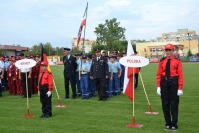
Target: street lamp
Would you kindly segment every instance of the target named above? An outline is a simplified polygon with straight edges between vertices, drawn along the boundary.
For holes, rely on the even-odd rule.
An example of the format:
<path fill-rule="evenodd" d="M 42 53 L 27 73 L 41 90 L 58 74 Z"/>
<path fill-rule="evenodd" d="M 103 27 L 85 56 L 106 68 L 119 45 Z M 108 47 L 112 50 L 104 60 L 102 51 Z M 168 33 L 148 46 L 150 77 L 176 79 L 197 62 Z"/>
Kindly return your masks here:
<path fill-rule="evenodd" d="M 190 50 L 190 41 L 191 37 L 190 39 L 191 35 L 190 33 L 187 33 L 188 38 L 189 42 L 189 52 Z"/>

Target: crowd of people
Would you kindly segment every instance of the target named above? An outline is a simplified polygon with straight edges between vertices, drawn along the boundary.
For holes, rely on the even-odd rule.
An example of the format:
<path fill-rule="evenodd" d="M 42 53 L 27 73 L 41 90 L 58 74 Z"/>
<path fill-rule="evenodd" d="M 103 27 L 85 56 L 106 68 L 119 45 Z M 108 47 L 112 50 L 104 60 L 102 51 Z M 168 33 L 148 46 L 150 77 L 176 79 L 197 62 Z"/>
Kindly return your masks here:
<path fill-rule="evenodd" d="M 125 67 L 121 64 L 119 63 L 119 59 L 122 57 L 126 56 L 126 51 L 121 54 L 120 54 L 116 51 L 111 51 L 108 56 L 105 51 L 101 51 L 100 49 L 96 49 L 95 54 L 96 55 L 92 55 L 90 54 L 84 55 L 81 53 L 76 53 L 74 56 L 70 55 L 70 48 L 64 48 L 64 52 L 65 54 L 63 58 L 64 68 L 64 73 L 65 93 L 66 91 L 65 98 L 68 99 L 69 97 L 69 82 L 70 82 L 72 90 L 72 98 L 74 99 L 77 97 L 82 97 L 82 99 L 88 99 L 92 97 L 96 96 L 96 91 L 98 92 L 99 100 L 100 101 L 105 101 L 113 96 L 115 96 L 120 95 L 123 88 L 124 77 L 125 71 Z M 138 76 L 136 76 L 135 81 L 135 88 L 137 88 L 138 82 Z M 76 90 L 77 87 L 77 92 Z"/>
<path fill-rule="evenodd" d="M 122 90 L 123 86 L 125 67 L 119 63 L 119 58 L 126 56 L 126 51 L 120 54 L 116 51 L 111 51 L 108 56 L 105 51 L 101 52 L 101 50 L 97 49 L 94 56 L 90 54 L 84 55 L 81 53 L 77 53 L 74 55 L 70 55 L 70 51 L 69 47 L 64 49 L 65 56 L 63 57 L 64 69 L 64 81 L 66 93 L 65 98 L 69 98 L 69 82 L 70 82 L 73 95 L 72 96 L 73 100 L 77 97 L 82 97 L 82 99 L 88 99 L 96 96 L 97 90 L 99 95 L 99 100 L 105 100 L 113 96 L 120 95 Z M 38 94 L 38 78 L 40 71 L 41 62 L 40 59 L 40 55 L 32 56 L 26 56 L 22 53 L 17 56 L 6 56 L 0 57 L 0 74 L 1 78 L 0 87 L 0 96 L 2 96 L 2 90 L 8 90 L 10 95 L 19 95 L 25 98 L 27 97 L 26 86 L 26 74 L 27 72 L 28 88 L 28 98 L 31 98 L 31 94 Z M 35 60 L 37 62 L 35 66 L 30 69 L 19 69 L 15 66 L 15 62 L 24 58 L 31 59 Z M 135 77 L 135 88 L 137 87 L 138 77 Z M 96 82 L 96 79 L 99 79 L 98 82 Z M 102 70 L 102 66 L 104 67 Z"/>
<path fill-rule="evenodd" d="M 25 74 L 27 71 L 28 89 L 28 96 L 30 99 L 31 95 L 31 94 L 35 94 L 38 93 L 38 87 L 37 89 L 38 82 L 38 78 L 40 70 L 40 56 L 38 55 L 34 56 L 36 57 L 30 56 L 26 56 L 26 58 L 22 52 L 19 56 L 8 56 L 0 57 L 0 73 L 1 77 L 0 84 L 0 95 L 2 98 L 2 91 L 4 90 L 8 90 L 10 95 L 18 95 L 22 96 L 22 94 L 24 98 L 27 97 L 26 88 L 26 74 Z M 36 61 L 37 62 L 35 66 L 30 69 L 19 69 L 15 66 L 15 62 L 25 58 L 32 59 Z"/>

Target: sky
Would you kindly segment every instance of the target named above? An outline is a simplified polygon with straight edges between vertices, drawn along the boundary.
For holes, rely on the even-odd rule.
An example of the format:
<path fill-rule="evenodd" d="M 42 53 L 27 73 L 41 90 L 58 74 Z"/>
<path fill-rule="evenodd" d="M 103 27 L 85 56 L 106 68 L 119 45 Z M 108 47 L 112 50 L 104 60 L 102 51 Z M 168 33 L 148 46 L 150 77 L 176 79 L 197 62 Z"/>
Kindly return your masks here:
<path fill-rule="evenodd" d="M 41 42 L 43 43 L 50 42 L 55 47 L 71 47 L 72 38 L 77 37 L 78 31 L 88 1 L 88 14 L 86 32 L 85 38 L 91 40 L 95 40 L 96 38 L 94 31 L 98 24 L 104 23 L 106 19 L 117 18 L 118 22 L 120 22 L 120 26 L 126 29 L 125 35 L 128 40 L 137 39 L 143 39 L 147 40 L 154 39 L 161 36 L 162 33 L 169 32 L 174 32 L 178 29 L 188 28 L 190 30 L 195 30 L 198 35 L 199 31 L 199 0 L 0 0 L 0 44 L 5 45 L 18 44 L 24 46 L 30 47 Z"/>

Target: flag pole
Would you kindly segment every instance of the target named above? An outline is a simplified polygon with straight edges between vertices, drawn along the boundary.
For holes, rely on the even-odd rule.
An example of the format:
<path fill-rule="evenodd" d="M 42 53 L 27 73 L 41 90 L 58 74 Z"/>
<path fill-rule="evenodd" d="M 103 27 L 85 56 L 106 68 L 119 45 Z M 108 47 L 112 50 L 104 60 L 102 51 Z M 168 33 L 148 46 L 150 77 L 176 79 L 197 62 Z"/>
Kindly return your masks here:
<path fill-rule="evenodd" d="M 87 23 L 88 22 L 85 23 L 84 32 L 83 40 L 82 47 L 82 53 L 85 54 L 84 43 L 85 39 L 85 35 L 86 27 Z M 88 5 L 88 1 L 87 4 L 83 17 L 84 19 L 84 15 L 87 22 L 87 20 L 87 15 Z"/>
<path fill-rule="evenodd" d="M 152 110 L 152 106 L 151 105 L 148 97 L 146 91 L 143 81 L 141 74 L 141 72 L 139 72 L 140 77 L 142 84 L 145 95 L 148 103 L 150 112 L 144 112 L 147 114 L 152 114 L 156 115 L 160 113 L 158 112 L 153 112 Z"/>
<path fill-rule="evenodd" d="M 134 90 L 134 73 L 135 69 L 133 66 L 133 77 L 132 75 L 133 81 L 132 93 L 133 99 L 132 98 L 133 102 L 132 100 L 133 108 L 133 114 L 132 123 L 126 125 L 127 127 L 136 128 L 140 128 L 144 125 L 140 124 L 136 124 L 135 121 L 135 100 L 134 95 L 135 97 Z"/>

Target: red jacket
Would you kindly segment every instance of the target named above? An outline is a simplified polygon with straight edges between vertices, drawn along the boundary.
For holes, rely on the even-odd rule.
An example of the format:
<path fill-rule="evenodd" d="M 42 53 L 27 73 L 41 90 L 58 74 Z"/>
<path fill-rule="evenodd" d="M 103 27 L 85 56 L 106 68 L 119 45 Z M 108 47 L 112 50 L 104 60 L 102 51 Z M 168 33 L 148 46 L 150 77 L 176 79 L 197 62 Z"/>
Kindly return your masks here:
<path fill-rule="evenodd" d="M 16 68 L 14 64 L 13 65 L 9 65 L 7 69 L 7 77 L 10 78 L 10 77 L 14 78 Z"/>
<path fill-rule="evenodd" d="M 178 77 L 178 89 L 181 90 L 182 90 L 184 82 L 183 74 L 182 65 L 181 61 L 175 58 L 174 57 L 174 56 L 171 57 L 170 66 L 170 75 L 171 77 L 176 76 Z M 160 87 L 161 77 L 165 76 L 166 72 L 166 64 L 168 60 L 167 56 L 166 58 L 162 59 L 159 63 L 157 74 L 156 78 L 157 86 L 158 87 Z"/>
<path fill-rule="evenodd" d="M 40 87 L 39 84 L 41 79 L 41 85 L 47 85 L 48 83 L 48 91 L 52 91 L 53 89 L 53 80 L 51 72 L 50 72 L 47 70 L 43 72 L 40 72 L 38 82 L 38 89 Z M 43 74 L 43 78 L 42 75 L 42 73 Z M 42 80 L 41 78 L 42 77 Z"/>

